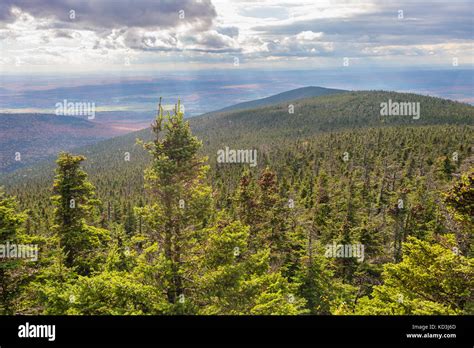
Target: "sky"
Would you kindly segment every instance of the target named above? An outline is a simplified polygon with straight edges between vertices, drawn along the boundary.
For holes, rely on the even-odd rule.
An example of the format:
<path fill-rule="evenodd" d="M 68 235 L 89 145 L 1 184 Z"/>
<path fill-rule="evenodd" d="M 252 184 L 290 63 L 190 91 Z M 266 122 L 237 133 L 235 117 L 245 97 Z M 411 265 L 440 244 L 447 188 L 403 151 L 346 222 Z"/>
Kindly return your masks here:
<path fill-rule="evenodd" d="M 54 74 L 99 73 L 115 71 L 132 74 L 141 71 L 174 71 L 226 69 L 369 69 L 375 67 L 408 68 L 472 68 L 474 64 L 474 0 L 433 1 L 421 0 L 405 1 L 287 0 L 70 0 L 0 0 L 0 75 L 41 73 Z"/>

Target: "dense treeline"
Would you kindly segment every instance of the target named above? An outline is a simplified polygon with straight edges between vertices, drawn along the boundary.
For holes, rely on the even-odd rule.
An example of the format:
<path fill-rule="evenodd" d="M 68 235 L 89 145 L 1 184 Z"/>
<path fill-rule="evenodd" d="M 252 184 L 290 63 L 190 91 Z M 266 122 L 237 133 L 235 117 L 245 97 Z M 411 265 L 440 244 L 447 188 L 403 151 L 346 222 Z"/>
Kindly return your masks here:
<path fill-rule="evenodd" d="M 189 119 L 193 133 L 203 141 L 203 153 L 208 156 L 210 161 L 215 161 L 216 150 L 226 146 L 241 148 L 257 147 L 265 145 L 260 151 L 278 147 L 282 143 L 291 144 L 296 139 L 308 139 L 329 132 L 351 131 L 369 128 L 377 128 L 407 126 L 415 127 L 436 125 L 451 126 L 474 126 L 474 106 L 449 100 L 412 94 L 380 91 L 369 92 L 352 92 L 298 100 L 249 110 L 211 113 Z M 149 141 L 152 135 L 148 128 L 140 131 L 117 137 L 75 150 L 89 158 L 83 167 L 94 177 L 96 173 L 103 175 L 117 170 L 120 164 L 120 171 L 126 174 L 130 170 L 136 170 L 139 175 L 149 159 L 136 143 L 137 138 Z M 35 184 L 37 180 L 43 180 L 42 185 L 47 185 L 52 179 L 55 157 L 48 162 L 19 170 L 12 174 L 0 174 L 0 181 L 7 187 Z M 380 116 L 380 104 L 390 100 L 395 101 L 420 103 L 420 116 L 417 120 L 410 116 Z M 124 162 L 125 153 L 130 153 L 130 162 Z M 13 159 L 16 149 L 12 148 L 9 156 Z M 34 154 L 22 153 L 22 157 L 34 157 Z"/>
<path fill-rule="evenodd" d="M 472 239 L 474 208 L 474 178 L 472 150 L 473 128 L 460 125 L 434 125 L 418 127 L 402 125 L 322 133 L 315 136 L 287 137 L 281 128 L 277 136 L 263 135 L 265 142 L 253 133 L 226 141 L 222 136 L 203 137 L 204 149 L 185 121 L 178 105 L 173 114 L 164 116 L 161 109 L 153 128 L 153 138 L 141 142 L 145 149 L 117 149 L 114 160 L 106 163 L 95 157 L 92 168 L 84 156 L 61 153 L 57 161 L 54 180 L 46 176 L 30 185 L 8 187 L 16 199 L 0 191 L 0 236 L 2 242 L 11 241 L 40 245 L 39 262 L 0 260 L 1 309 L 3 313 L 34 314 L 413 314 L 474 314 L 472 297 L 473 279 Z M 225 146 L 241 149 L 257 148 L 258 166 L 216 163 L 215 152 Z M 363 252 L 356 255 L 328 253 L 330 246 L 363 246 Z"/>

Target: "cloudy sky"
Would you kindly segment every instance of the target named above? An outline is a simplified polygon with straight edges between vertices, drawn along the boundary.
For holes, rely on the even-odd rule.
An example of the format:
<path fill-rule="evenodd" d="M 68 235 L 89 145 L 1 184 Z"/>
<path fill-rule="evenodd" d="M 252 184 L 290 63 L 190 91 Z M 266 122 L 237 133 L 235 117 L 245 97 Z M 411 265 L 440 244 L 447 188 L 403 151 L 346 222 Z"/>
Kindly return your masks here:
<path fill-rule="evenodd" d="M 304 69 L 390 67 L 453 67 L 453 58 L 460 67 L 473 68 L 474 4 L 472 0 L 431 1 L 427 0 L 398 1 L 300 0 L 50 0 L 46 1 L 24 0 L 0 0 L 0 72 L 6 74 L 100 72 L 117 70 L 134 72 L 138 71 L 253 68 L 264 69 Z"/>

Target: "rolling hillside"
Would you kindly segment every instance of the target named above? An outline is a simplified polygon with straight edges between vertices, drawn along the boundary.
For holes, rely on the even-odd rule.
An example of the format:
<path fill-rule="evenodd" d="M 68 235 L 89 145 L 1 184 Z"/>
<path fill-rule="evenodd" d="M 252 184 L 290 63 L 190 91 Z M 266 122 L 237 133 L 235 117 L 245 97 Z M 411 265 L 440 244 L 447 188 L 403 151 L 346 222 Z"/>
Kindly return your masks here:
<path fill-rule="evenodd" d="M 152 155 L 134 142 L 136 138 L 151 140 L 150 128 L 73 150 L 88 157 L 81 165 L 85 172 L 70 169 L 71 160 L 82 162 L 82 158 L 63 154 L 56 167 L 53 157 L 41 164 L 22 169 L 0 179 L 7 193 L 17 196 L 19 210 L 27 212 L 24 227 L 28 237 L 41 240 L 43 253 L 56 254 L 58 217 L 63 206 L 77 201 L 81 213 L 91 205 L 81 192 L 95 191 L 97 197 L 87 219 L 91 227 L 81 230 L 81 236 L 99 230 L 108 238 L 99 249 L 86 245 L 87 254 L 93 256 L 99 270 L 68 282 L 79 288 L 79 303 L 67 301 L 59 307 L 47 300 L 34 307 L 33 313 L 112 314 L 118 309 L 128 311 L 129 306 L 109 301 L 109 286 L 122 288 L 123 282 L 131 281 L 135 284 L 153 284 L 153 291 L 168 288 L 162 281 L 167 267 L 143 268 L 141 261 L 154 254 L 166 238 L 153 239 L 166 225 L 162 217 L 181 222 L 190 221 L 182 240 L 188 243 L 184 249 L 191 256 L 186 264 L 193 268 L 199 267 L 194 255 L 219 255 L 217 264 L 214 257 L 203 267 L 208 273 L 208 265 L 216 265 L 209 278 L 227 289 L 228 272 L 222 273 L 222 264 L 235 268 L 241 261 L 235 253 L 235 238 L 245 236 L 244 263 L 248 254 L 257 257 L 248 261 L 250 265 L 260 264 L 260 259 L 268 260 L 262 275 L 267 276 L 278 270 L 281 280 L 302 288 L 296 295 L 313 302 L 324 298 L 324 308 L 308 301 L 306 313 L 323 314 L 384 314 L 473 314 L 468 293 L 456 303 L 436 298 L 429 302 L 400 304 L 396 299 L 401 290 L 396 289 L 380 303 L 375 290 L 381 283 L 391 284 L 382 271 L 386 265 L 407 264 L 407 278 L 412 276 L 413 264 L 421 275 L 413 281 L 415 289 L 426 280 L 426 264 L 433 264 L 430 260 L 419 263 L 420 257 L 406 263 L 406 248 L 413 239 L 434 250 L 452 263 L 441 268 L 448 273 L 471 253 L 472 227 L 469 219 L 474 157 L 474 107 L 441 99 L 388 92 L 352 92 L 293 101 L 295 113 L 289 113 L 286 103 L 248 110 L 207 114 L 190 120 L 193 133 L 203 142 L 202 150 L 188 132 L 180 114 L 166 125 L 167 135 L 152 145 Z M 380 116 L 380 104 L 389 100 L 421 103 L 419 116 Z M 227 148 L 253 151 L 257 166 L 246 163 L 217 163 L 217 151 Z M 327 248 L 337 243 L 363 246 L 362 256 L 341 258 L 327 257 Z M 471 289 L 469 261 L 462 261 L 465 272 L 456 278 L 465 283 L 462 288 Z M 313 278 L 323 274 L 316 284 L 326 284 L 334 287 L 314 296 Z M 175 178 L 190 175 L 194 178 L 175 191 Z M 448 237 L 456 241 L 460 255 L 455 256 L 450 245 L 433 244 L 448 241 Z M 438 285 L 437 272 L 424 291 L 430 295 Z M 454 205 L 466 225 L 456 224 L 451 210 Z M 249 246 L 259 242 L 266 255 L 253 253 Z M 69 178 L 78 175 L 91 181 L 79 186 Z M 181 161 L 193 145 L 195 157 L 182 165 Z M 154 314 L 155 308 L 143 308 L 141 299 L 137 309 Z M 195 273 L 192 283 L 201 282 L 203 273 Z M 307 280 L 300 285 L 294 281 L 300 273 Z M 201 155 L 207 155 L 210 171 L 201 161 Z M 62 278 L 57 287 L 63 299 L 64 287 Z M 341 300 L 352 305 L 341 313 Z M 193 210 L 200 214 L 197 219 L 187 220 Z M 207 300 L 199 303 L 195 313 L 206 307 Z M 160 179 L 172 172 L 171 184 Z M 164 213 L 165 202 L 170 202 L 170 213 Z M 99 284 L 99 292 L 91 291 L 91 285 Z M 247 277 L 248 271 L 242 268 L 242 276 Z M 232 313 L 225 306 L 221 313 Z M 50 299 L 50 290 L 42 298 Z M 137 300 L 133 292 L 130 301 Z M 332 295 L 341 289 L 341 295 Z"/>
<path fill-rule="evenodd" d="M 7 172 L 39 162 L 51 155 L 55 155 L 62 150 L 69 150 L 87 145 L 95 144 L 99 141 L 145 128 L 152 122 L 154 115 L 150 113 L 127 111 L 110 111 L 106 112 L 97 112 L 95 119 L 90 121 L 84 118 L 59 116 L 47 114 L 0 114 L 0 143 L 1 147 L 0 154 L 0 172 Z M 281 102 L 334 93 L 339 93 L 343 91 L 316 87 L 307 87 L 293 90 L 262 99 L 235 105 L 224 110 L 244 109 L 273 104 Z M 53 95 L 45 93 L 44 98 L 49 98 L 55 95 L 55 90 L 47 92 Z M 21 161 L 16 161 L 14 155 L 18 152 L 22 155 Z M 171 100 L 166 102 L 175 102 Z"/>
<path fill-rule="evenodd" d="M 290 101 L 333 94 L 337 94 L 347 92 L 343 90 L 326 88 L 321 87 L 309 86 L 288 91 L 284 92 L 268 97 L 246 102 L 240 103 L 221 109 L 215 112 L 222 112 L 251 109 L 260 107 L 267 106 Z"/>
<path fill-rule="evenodd" d="M 456 125 L 474 126 L 474 106 L 443 99 L 411 94 L 380 91 L 370 91 L 368 92 L 350 92 L 296 100 L 292 102 L 294 106 L 294 114 L 288 113 L 288 103 L 281 103 L 254 109 L 211 113 L 189 119 L 192 130 L 203 142 L 203 150 L 209 157 L 210 164 L 215 164 L 217 150 L 226 146 L 243 149 L 258 148 L 269 150 L 283 148 L 285 144 L 292 143 L 300 139 L 312 138 L 321 133 L 347 131 L 355 131 L 356 129 L 405 126 Z M 140 174 L 148 160 L 146 152 L 136 144 L 136 139 L 151 140 L 151 132 L 149 128 L 103 141 L 96 144 L 74 149 L 74 153 L 84 154 L 88 159 L 85 163 L 85 169 L 98 173 L 113 172 L 114 164 L 122 162 L 125 151 L 131 153 L 131 161 L 125 163 L 128 169 L 134 167 L 133 171 Z M 41 181 L 51 179 L 55 156 L 35 166 L 17 171 L 11 175 L 5 174 L 0 179 L 7 185 L 36 178 Z M 395 101 L 411 101 L 420 103 L 420 118 L 416 120 L 409 116 L 380 116 L 380 103 L 390 100 Z M 134 174 L 134 181 L 140 181 L 139 174 Z"/>
<path fill-rule="evenodd" d="M 85 118 L 66 116 L 60 116 L 48 114 L 0 114 L 0 172 L 9 172 L 27 165 L 39 162 L 51 155 L 56 155 L 59 151 L 68 150 L 87 145 L 94 144 L 102 140 L 121 135 L 145 127 L 149 124 L 151 117 L 147 120 L 137 113 L 103 112 L 105 113 L 97 113 L 95 121 L 91 121 Z"/>
<path fill-rule="evenodd" d="M 34 163 L 55 154 L 61 149 L 68 150 L 82 146 L 95 143 L 101 140 L 111 137 L 120 133 L 115 132 L 102 125 L 83 119 L 74 117 L 38 114 L 0 114 L 0 171 L 10 171 L 28 164 Z"/>

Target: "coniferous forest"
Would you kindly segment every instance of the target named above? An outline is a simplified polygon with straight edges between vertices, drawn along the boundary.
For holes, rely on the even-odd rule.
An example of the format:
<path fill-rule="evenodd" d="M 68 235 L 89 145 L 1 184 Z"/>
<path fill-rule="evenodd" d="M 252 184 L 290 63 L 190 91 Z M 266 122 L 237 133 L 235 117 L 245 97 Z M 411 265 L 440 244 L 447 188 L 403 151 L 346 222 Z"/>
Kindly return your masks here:
<path fill-rule="evenodd" d="M 73 151 L 59 153 L 54 164 L 43 164 L 1 177 L 0 204 L 0 242 L 39 245 L 38 260 L 0 259 L 0 314 L 158 315 L 167 314 L 215 315 L 474 315 L 473 292 L 474 171 L 473 136 L 474 107 L 437 98 L 387 92 L 350 92 L 241 111 L 227 111 L 186 119 L 178 102 L 173 111 L 164 111 L 160 104 L 151 128 Z M 422 101 L 422 116 L 419 121 L 407 117 L 380 117 L 378 104 L 389 99 Z M 219 163 L 215 152 L 226 147 L 252 150 L 257 154 L 255 166 L 248 163 Z"/>
<path fill-rule="evenodd" d="M 279 346 L 394 347 L 427 346 L 472 347 L 474 308 L 474 0 L 93 0 L 0 0 L 0 348 L 27 346 L 147 346 Z"/>

